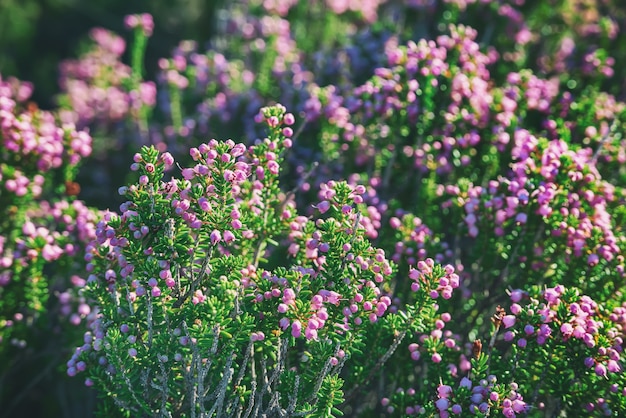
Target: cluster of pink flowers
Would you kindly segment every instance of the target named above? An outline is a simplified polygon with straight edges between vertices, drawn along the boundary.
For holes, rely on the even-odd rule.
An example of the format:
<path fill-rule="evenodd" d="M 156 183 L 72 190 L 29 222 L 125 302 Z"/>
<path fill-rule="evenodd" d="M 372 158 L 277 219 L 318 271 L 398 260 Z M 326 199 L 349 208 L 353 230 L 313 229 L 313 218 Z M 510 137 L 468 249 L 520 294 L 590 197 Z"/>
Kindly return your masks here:
<path fill-rule="evenodd" d="M 167 144 L 174 146 L 172 139 L 178 136 L 189 137 L 196 133 L 213 136 L 231 130 L 244 133 L 249 138 L 257 137 L 260 132 L 254 121 L 254 116 L 270 97 L 292 106 L 304 92 L 303 85 L 311 80 L 314 75 L 301 64 L 301 55 L 293 39 L 289 21 L 273 14 L 259 17 L 247 15 L 233 5 L 233 9 L 224 25 L 223 42 L 216 40 L 217 45 L 237 39 L 242 41 L 238 55 L 226 55 L 218 49 L 212 49 L 206 52 L 199 51 L 195 43 L 187 41 L 181 43 L 175 50 L 171 59 L 160 59 L 159 64 L 160 69 L 159 82 L 163 89 L 159 105 L 172 122 L 164 130 Z M 269 74 L 258 75 L 251 69 L 260 63 L 266 63 Z"/>
<path fill-rule="evenodd" d="M 433 259 L 428 258 L 424 261 L 418 261 L 416 269 L 411 268 L 409 272 L 409 278 L 413 281 L 411 285 L 411 290 L 415 292 L 422 290 L 427 291 L 431 298 L 436 299 L 440 296 L 446 299 L 451 299 L 453 290 L 459 287 L 459 277 L 454 271 L 454 267 L 447 265 L 443 268 L 443 272 L 439 269 L 435 269 L 436 265 Z"/>
<path fill-rule="evenodd" d="M 379 5 L 387 2 L 387 0 L 316 0 L 312 2 L 316 7 L 324 6 L 327 7 L 334 13 L 340 15 L 349 12 L 360 15 L 365 22 L 372 23 L 376 21 L 378 14 L 377 14 Z M 291 9 L 298 5 L 298 0 L 249 0 L 249 3 L 254 4 L 258 3 L 262 5 L 266 12 L 273 14 L 277 14 L 282 17 L 286 17 Z"/>
<path fill-rule="evenodd" d="M 432 229 L 427 226 L 422 219 L 410 213 L 404 213 L 399 217 L 395 216 L 390 218 L 389 224 L 396 232 L 394 238 L 395 238 L 394 253 L 391 258 L 396 264 L 405 261 L 409 265 L 415 265 L 417 261 L 426 259 L 430 254 L 434 253 L 434 260 L 440 263 L 452 259 L 452 253 L 447 242 L 440 242 L 434 238 Z"/>
<path fill-rule="evenodd" d="M 308 339 L 317 339 L 328 321 L 332 322 L 333 328 L 324 332 L 345 332 L 361 325 L 364 321 L 377 322 L 392 306 L 392 299 L 381 290 L 381 284 L 392 276 L 392 268 L 383 251 L 370 249 L 362 254 L 352 252 L 354 244 L 345 238 L 357 233 L 352 227 L 365 229 L 357 224 L 354 206 L 362 203 L 365 186 L 352 187 L 332 181 L 321 186 L 320 196 L 324 199 L 315 206 L 320 214 L 338 216 L 315 222 L 315 229 L 310 233 L 312 222 L 305 217 L 289 218 L 289 253 L 294 256 L 303 251 L 310 265 L 291 272 L 295 276 L 281 277 L 265 273 L 259 274 L 251 265 L 242 270 L 242 283 L 253 290 L 256 303 L 276 303 L 276 313 L 279 326 L 284 330 L 290 329 L 294 338 L 303 335 Z M 326 263 L 327 254 L 341 254 L 346 264 L 359 278 L 346 277 L 342 280 L 333 280 L 328 274 L 337 267 Z M 296 305 L 295 300 L 301 291 L 313 292 L 308 306 Z M 311 282 L 312 289 L 301 289 L 299 284 L 305 278 Z"/>
<path fill-rule="evenodd" d="M 520 416 L 528 412 L 528 405 L 517 391 L 519 386 L 513 382 L 506 386 L 498 383 L 495 375 L 490 375 L 485 379 L 480 379 L 476 384 L 466 376 L 461 379 L 457 388 L 444 384 L 438 385 L 434 402 L 435 410 L 431 412 L 442 418 L 447 418 L 453 416 L 461 416 L 468 413 L 473 415 L 480 414 L 487 414 L 491 412 L 498 411 L 508 418 Z M 412 404 L 411 399 L 418 392 L 411 387 L 406 389 L 398 388 L 394 397 L 402 398 L 404 404 L 409 404 L 404 408 L 404 413 L 409 416 L 421 416 L 430 411 L 426 405 Z M 387 413 L 391 414 L 395 412 L 395 408 L 391 405 L 391 398 L 382 398 L 381 405 L 385 408 Z"/>
<path fill-rule="evenodd" d="M 378 7 L 382 4 L 387 2 L 387 0 L 326 0 L 326 4 L 335 14 L 342 14 L 347 12 L 360 13 L 364 21 L 371 23 L 376 22 L 378 15 Z"/>
<path fill-rule="evenodd" d="M 610 315 L 607 321 L 599 311 L 600 307 L 596 302 L 586 295 L 579 296 L 575 293 L 566 293 L 566 288 L 561 285 L 545 289 L 541 294 L 542 300 L 530 299 L 524 302 L 525 293 L 519 290 L 510 293 L 513 303 L 510 308 L 511 314 L 504 317 L 502 322 L 505 328 L 504 341 L 515 341 L 518 347 L 525 348 L 531 339 L 540 345 L 546 344 L 549 339 L 557 339 L 565 343 L 571 340 L 578 340 L 587 347 L 589 355 L 584 359 L 585 366 L 592 369 L 599 377 L 605 377 L 609 373 L 618 373 L 622 371 L 621 360 L 621 354 L 623 350 L 623 340 L 619 323 L 620 316 L 614 312 Z M 600 332 L 608 338 L 599 338 Z"/>
<path fill-rule="evenodd" d="M 307 101 L 306 106 L 309 118 L 314 120 L 322 114 L 333 129 L 334 134 L 326 138 L 333 150 L 340 152 L 342 159 L 354 155 L 354 163 L 361 167 L 380 157 L 382 150 L 393 150 L 395 146 L 406 158 L 414 160 L 411 169 L 424 171 L 435 170 L 439 173 L 451 172 L 456 158 L 466 165 L 472 160 L 466 155 L 457 155 L 452 151 L 462 149 L 467 155 L 480 139 L 475 130 L 485 127 L 492 117 L 491 109 L 494 101 L 489 83 L 489 72 L 486 67 L 498 57 L 495 53 L 483 54 L 475 40 L 477 33 L 474 29 L 463 26 L 450 26 L 450 35 L 442 35 L 435 41 L 421 40 L 417 42 L 410 41 L 404 46 L 399 46 L 393 38 L 387 42 L 386 51 L 387 60 L 386 67 L 376 68 L 374 77 L 347 95 L 331 86 L 316 93 Z M 392 134 L 394 125 L 398 123 L 398 113 L 410 127 L 420 121 L 425 131 L 430 125 L 438 135 L 432 137 L 433 141 L 409 145 L 394 144 L 399 139 Z M 434 92 L 441 88 L 446 88 L 449 99 L 446 110 L 441 116 L 441 124 L 435 125 Z M 458 127 L 464 127 L 468 133 L 459 138 Z M 366 140 L 371 135 L 377 137 L 377 141 Z M 450 61 L 449 56 L 455 57 L 456 61 Z M 432 111 L 432 116 L 424 119 Z"/>
<path fill-rule="evenodd" d="M 520 394 L 516 392 L 518 387 L 514 382 L 509 385 L 510 390 L 505 398 L 501 398 L 501 390 L 497 390 L 495 387 L 497 380 L 495 376 L 491 375 L 486 379 L 479 381 L 479 385 L 474 385 L 472 381 L 465 376 L 461 381 L 458 387 L 470 391 L 470 404 L 468 409 L 471 414 L 481 413 L 486 414 L 492 409 L 499 409 L 504 416 L 508 418 L 512 418 L 527 412 L 527 406 Z M 463 413 L 463 407 L 458 403 L 453 403 L 453 400 L 459 401 L 459 399 L 454 399 L 454 391 L 452 387 L 447 385 L 439 385 L 437 389 L 437 400 L 435 403 L 440 418 L 447 418 L 452 415 L 459 415 Z"/>
<path fill-rule="evenodd" d="M 60 64 L 60 76 L 59 83 L 63 93 L 60 99 L 62 110 L 61 117 L 64 121 L 74 123 L 82 127 L 88 126 L 94 123 L 106 126 L 121 121 L 131 115 L 137 118 L 137 113 L 142 106 L 154 106 L 156 102 L 156 85 L 151 82 L 140 82 L 136 90 L 129 90 L 126 86 L 131 76 L 131 68 L 122 62 L 121 58 L 126 48 L 126 43 L 121 37 L 103 28 L 93 28 L 90 34 L 95 46 L 78 60 L 66 60 Z"/>
<path fill-rule="evenodd" d="M 445 312 L 432 319 L 432 330 L 427 334 L 419 335 L 418 342 L 413 342 L 408 345 L 408 349 L 412 361 L 419 361 L 422 357 L 422 353 L 427 354 L 432 362 L 438 364 L 443 361 L 442 351 L 450 351 L 454 353 L 460 352 L 461 347 L 457 344 L 460 340 L 459 336 L 452 333 L 452 331 L 445 329 L 446 325 L 452 320 L 451 313 Z M 463 372 L 469 371 L 469 363 L 463 354 L 458 365 L 451 363 L 447 365 L 452 375 L 456 376 L 459 369 Z M 438 305 L 435 305 L 438 311 Z"/>
<path fill-rule="evenodd" d="M 511 154 L 514 158 L 511 168 L 511 177 L 507 179 L 491 180 L 486 187 L 470 185 L 466 190 L 451 186 L 439 188 L 440 194 L 449 193 L 455 197 L 446 205 L 462 204 L 466 213 L 464 219 L 470 236 L 475 237 L 479 234 L 479 225 L 488 220 L 496 236 L 503 236 L 513 227 L 527 224 L 529 217 L 537 216 L 545 222 L 546 233 L 550 239 L 562 246 L 567 259 L 584 258 L 589 266 L 594 267 L 601 262 L 615 264 L 618 273 L 624 274 L 623 250 L 616 234 L 616 227 L 609 214 L 619 197 L 615 195 L 615 188 L 608 182 L 602 179 L 589 149 L 571 149 L 564 140 L 548 140 L 536 137 L 526 130 L 520 129 L 515 132 Z M 519 255 L 525 261 L 542 254 L 548 243 L 533 243 L 532 253 Z M 548 261 L 544 255 L 531 263 L 534 269 L 541 269 Z"/>
<path fill-rule="evenodd" d="M 82 160 L 90 155 L 92 150 L 92 138 L 86 131 L 78 130 L 73 123 L 60 123 L 55 113 L 38 109 L 34 103 L 28 101 L 32 93 L 32 86 L 13 78 L 4 79 L 0 78 L 0 193 L 1 197 L 0 209 L 7 216 L 0 224 L 0 291 L 3 301 L 1 322 L 7 322 L 0 333 L 1 350 L 5 351 L 7 343 L 22 348 L 31 343 L 30 337 L 41 324 L 41 318 L 55 318 L 53 332 L 58 333 L 68 322 L 76 326 L 89 312 L 89 308 L 77 294 L 84 281 L 77 275 L 82 273 L 79 254 L 94 236 L 97 213 L 72 197 L 78 193 L 79 186 L 73 182 L 73 174 Z M 52 272 L 46 271 L 52 265 L 56 266 Z M 67 196 L 58 196 L 64 191 Z"/>
<path fill-rule="evenodd" d="M 52 112 L 39 110 L 34 104 L 26 106 L 24 104 L 32 92 L 32 87 L 27 83 L 22 83 L 13 79 L 4 80 L 0 77 L 0 134 L 3 149 L 1 153 L 4 162 L 0 165 L 0 178 L 6 190 L 20 196 L 24 196 L 30 191 L 34 197 L 39 197 L 44 181 L 42 174 L 60 167 L 65 164 L 75 166 L 85 157 L 91 154 L 91 138 L 87 132 L 77 130 L 73 124 L 63 124 L 59 126 Z"/>
<path fill-rule="evenodd" d="M 125 17 L 124 21 L 126 28 L 131 29 L 140 28 L 144 35 L 148 37 L 152 35 L 154 28 L 154 22 L 151 14 L 144 13 L 143 14 L 129 15 Z"/>

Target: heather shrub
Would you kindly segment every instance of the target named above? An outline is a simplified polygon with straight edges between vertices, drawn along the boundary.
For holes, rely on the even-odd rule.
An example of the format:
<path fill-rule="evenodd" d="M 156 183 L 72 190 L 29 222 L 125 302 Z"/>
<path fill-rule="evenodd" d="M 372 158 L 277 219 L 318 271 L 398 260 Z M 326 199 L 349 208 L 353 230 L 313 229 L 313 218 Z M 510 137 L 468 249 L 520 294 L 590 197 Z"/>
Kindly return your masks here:
<path fill-rule="evenodd" d="M 462 250 L 459 260 L 482 259 L 470 251 L 454 248 L 410 213 L 389 219 L 397 239 L 391 262 L 382 248 L 372 247 L 369 241 L 378 238 L 377 214 L 367 202 L 367 187 L 332 181 L 322 184 L 310 217 L 299 216 L 292 194 L 280 193 L 278 178 L 285 151 L 291 146 L 293 116 L 277 106 L 263 109 L 260 119 L 270 127 L 270 135 L 247 149 L 242 143 L 211 141 L 189 151 L 196 164 L 181 170 L 182 177 L 163 181 L 163 173 L 175 164 L 172 155 L 145 147 L 130 168 L 141 173 L 137 183 L 119 190 L 129 200 L 121 205 L 121 216 L 110 214 L 98 226 L 97 239 L 87 251 L 89 277 L 85 295 L 96 302 L 99 313 L 67 367 L 70 375 L 86 373 L 85 383 L 109 394 L 115 407 L 132 414 L 221 416 L 240 415 L 334 416 L 346 412 L 359 415 L 375 409 L 373 378 L 391 393 L 379 403 L 388 414 L 486 414 L 498 412 L 506 416 L 580 409 L 609 413 L 622 407 L 622 295 L 623 259 L 586 241 L 587 252 L 600 251 L 605 262 L 617 260 L 614 269 L 596 269 L 581 277 L 580 272 L 599 264 L 599 257 L 584 257 L 576 275 L 576 246 L 567 240 L 561 251 L 544 251 L 544 264 L 525 260 L 497 268 L 511 271 L 490 283 L 485 271 L 482 283 L 473 282 L 470 272 L 436 264 L 428 252 L 442 262 Z M 488 245 L 507 245 L 507 233 L 496 233 L 482 244 L 483 251 L 492 251 Z M 568 373 L 544 363 L 567 357 Z M 560 234 L 551 234 L 558 239 L 541 241 L 542 249 L 559 245 Z M 369 402 L 354 401 L 357 393 L 369 393 Z M 508 215 L 524 225 L 514 211 Z M 496 185 L 489 195 L 498 198 Z M 574 279 L 557 272 L 567 270 Z"/>
<path fill-rule="evenodd" d="M 110 394 L 115 405 L 128 413 L 155 416 L 256 416 L 263 415 L 327 416 L 341 414 L 337 407 L 342 403 L 344 379 L 352 390 L 369 382 L 373 372 L 384 365 L 408 331 L 426 329 L 433 318 L 417 312 L 436 311 L 436 288 L 448 294 L 459 284 L 453 267 L 429 266 L 405 314 L 385 315 L 392 302 L 383 287 L 394 272 L 383 251 L 367 242 L 360 214 L 365 187 L 330 181 L 320 190 L 324 197 L 317 205 L 315 219 L 299 215 L 291 195 L 280 192 L 278 178 L 284 151 L 291 147 L 293 117 L 279 105 L 262 109 L 261 119 L 271 128 L 268 137 L 250 146 L 212 140 L 189 151 L 196 165 L 181 170 L 182 177 L 163 181 L 163 173 L 175 163 L 170 153 L 160 154 L 153 148 L 144 148 L 131 168 L 140 172 L 139 182 L 119 191 L 130 200 L 122 204 L 122 215 L 107 215 L 97 228 L 97 238 L 86 253 L 90 274 L 84 295 L 94 301 L 99 313 L 68 365 L 68 374 L 86 373 L 86 383 Z"/>
<path fill-rule="evenodd" d="M 91 153 L 91 138 L 87 132 L 76 129 L 73 124 L 60 123 L 53 113 L 38 109 L 35 104 L 28 102 L 33 86 L 13 78 L 0 79 L 0 139 L 2 143 L 0 167 L 0 209 L 3 215 L 0 224 L 0 358 L 3 365 L 0 377 L 2 384 L 0 398 L 8 414 L 25 394 L 7 383 L 18 380 L 31 387 L 36 384 L 38 378 L 23 372 L 34 362 L 46 370 L 58 367 L 67 348 L 78 330 L 77 326 L 91 314 L 90 303 L 77 292 L 83 285 L 85 264 L 83 254 L 86 245 L 95 238 L 95 224 L 100 215 L 75 197 L 81 188 L 74 180 L 79 162 Z"/>

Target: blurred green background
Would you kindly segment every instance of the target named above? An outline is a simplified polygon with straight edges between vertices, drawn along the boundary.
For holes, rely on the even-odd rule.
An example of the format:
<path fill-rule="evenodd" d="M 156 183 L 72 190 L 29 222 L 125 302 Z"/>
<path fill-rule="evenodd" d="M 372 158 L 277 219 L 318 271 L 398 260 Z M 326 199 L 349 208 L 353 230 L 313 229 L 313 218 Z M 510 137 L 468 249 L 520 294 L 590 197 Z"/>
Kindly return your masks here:
<path fill-rule="evenodd" d="M 148 46 L 146 67 L 149 79 L 159 57 L 167 57 L 173 47 L 182 39 L 194 39 L 201 45 L 210 39 L 214 28 L 214 13 L 226 0 L 18 0 L 0 0 L 0 74 L 4 77 L 12 75 L 35 84 L 33 100 L 43 108 L 53 108 L 52 99 L 58 90 L 58 65 L 61 60 L 76 57 L 77 50 L 91 28 L 100 26 L 120 34 L 128 34 L 123 25 L 123 16 L 133 13 L 152 13 L 155 21 L 155 33 Z"/>

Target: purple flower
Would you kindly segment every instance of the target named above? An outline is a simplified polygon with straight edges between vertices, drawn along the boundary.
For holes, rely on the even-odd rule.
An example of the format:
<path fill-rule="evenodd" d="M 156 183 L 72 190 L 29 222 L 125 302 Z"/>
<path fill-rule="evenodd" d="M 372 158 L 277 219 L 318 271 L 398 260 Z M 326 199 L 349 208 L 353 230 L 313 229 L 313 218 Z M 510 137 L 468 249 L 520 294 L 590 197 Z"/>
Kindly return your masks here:
<path fill-rule="evenodd" d="M 516 321 L 516 317 L 513 315 L 505 315 L 502 320 L 502 322 L 505 327 L 505 328 L 509 328 L 513 326 L 514 325 Z"/>
<path fill-rule="evenodd" d="M 439 398 L 435 403 L 435 405 L 439 411 L 446 411 L 450 404 L 450 402 L 448 399 L 444 398 Z"/>

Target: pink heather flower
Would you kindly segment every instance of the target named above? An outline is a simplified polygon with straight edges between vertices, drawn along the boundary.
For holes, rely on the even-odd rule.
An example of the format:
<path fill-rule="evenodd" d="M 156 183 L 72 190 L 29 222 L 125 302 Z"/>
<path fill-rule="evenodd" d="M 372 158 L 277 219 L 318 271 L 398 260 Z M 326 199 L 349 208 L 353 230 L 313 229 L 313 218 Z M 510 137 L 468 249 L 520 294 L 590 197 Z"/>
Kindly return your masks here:
<path fill-rule="evenodd" d="M 220 231 L 216 230 L 213 230 L 210 235 L 210 238 L 212 245 L 215 245 L 222 240 L 222 237 Z"/>
<path fill-rule="evenodd" d="M 127 29 L 132 29 L 138 26 L 139 22 L 139 19 L 137 15 L 126 15 L 124 19 L 124 23 Z"/>
<path fill-rule="evenodd" d="M 229 230 L 225 230 L 223 236 L 224 242 L 228 244 L 229 243 L 233 242 L 235 239 L 235 235 Z"/>
<path fill-rule="evenodd" d="M 185 168 L 182 170 L 182 174 L 184 178 L 184 179 L 189 180 L 193 179 L 193 178 L 195 174 L 193 169 L 189 168 Z"/>
<path fill-rule="evenodd" d="M 263 167 L 259 166 L 257 166 L 255 170 L 256 176 L 259 180 L 264 180 L 265 178 L 265 171 Z"/>
<path fill-rule="evenodd" d="M 323 297 L 318 294 L 318 295 L 313 296 L 311 302 L 311 309 L 315 310 L 319 310 L 323 305 Z"/>
<path fill-rule="evenodd" d="M 301 334 L 302 325 L 299 320 L 294 320 L 291 326 L 292 330 L 291 333 L 294 338 L 298 338 L 302 335 Z"/>
<path fill-rule="evenodd" d="M 513 303 L 510 308 L 511 313 L 515 315 L 519 315 L 521 313 L 522 309 L 522 308 L 519 304 L 515 303 Z"/>
<path fill-rule="evenodd" d="M 317 208 L 320 212 L 322 215 L 330 209 L 330 202 L 329 202 L 325 200 L 325 201 L 320 202 L 317 206 Z"/>
<path fill-rule="evenodd" d="M 560 294 L 557 290 L 556 288 L 549 288 L 544 291 L 544 297 L 547 302 L 551 304 L 557 304 L 559 299 Z"/>
<path fill-rule="evenodd" d="M 267 165 L 269 172 L 275 175 L 277 175 L 279 172 L 280 168 L 279 164 L 275 161 L 269 161 L 267 164 Z"/>
<path fill-rule="evenodd" d="M 594 254 L 590 254 L 587 259 L 587 262 L 589 266 L 596 266 L 599 262 L 599 257 L 597 254 L 593 253 Z"/>
<path fill-rule="evenodd" d="M 341 295 L 338 293 L 334 291 L 330 291 L 326 296 L 327 300 L 327 302 L 334 305 L 338 305 L 340 301 Z"/>
<path fill-rule="evenodd" d="M 620 365 L 617 361 L 610 359 L 607 363 L 607 370 L 612 373 L 617 373 L 621 371 L 622 370 Z"/>
<path fill-rule="evenodd" d="M 308 326 L 305 330 L 305 336 L 307 339 L 308 340 L 317 340 L 318 337 L 318 333 L 316 329 L 313 329 L 309 327 Z"/>
<path fill-rule="evenodd" d="M 240 156 L 244 154 L 246 150 L 246 146 L 245 145 L 241 143 L 236 143 L 230 152 L 231 156 L 235 158 Z"/>
<path fill-rule="evenodd" d="M 513 315 L 505 315 L 502 320 L 502 322 L 505 327 L 505 328 L 509 328 L 513 326 L 514 325 L 516 321 L 516 317 Z"/>
<path fill-rule="evenodd" d="M 524 294 L 523 290 L 517 289 L 512 291 L 510 296 L 512 301 L 516 303 L 520 301 L 521 301 L 522 298 Z"/>
<path fill-rule="evenodd" d="M 526 410 L 526 403 L 523 401 L 519 399 L 515 399 L 512 404 L 512 408 L 516 413 L 520 413 Z"/>
<path fill-rule="evenodd" d="M 275 127 L 278 126 L 280 122 L 278 118 L 275 116 L 271 116 L 266 120 L 267 124 L 271 127 Z"/>
<path fill-rule="evenodd" d="M 202 154 L 201 154 L 199 149 L 194 147 L 189 149 L 189 154 L 194 161 L 198 161 L 201 157 L 202 159 Z"/>
<path fill-rule="evenodd" d="M 234 171 L 227 169 L 225 170 L 224 171 L 223 176 L 224 180 L 228 181 L 229 182 L 234 182 L 236 178 Z"/>
<path fill-rule="evenodd" d="M 569 337 L 573 332 L 573 328 L 571 324 L 569 323 L 565 323 L 561 325 L 560 330 L 562 334 L 566 337 Z"/>
<path fill-rule="evenodd" d="M 295 299 L 296 296 L 294 290 L 290 288 L 288 288 L 283 291 L 283 297 L 282 299 L 284 303 L 288 304 L 292 304 Z"/>
<path fill-rule="evenodd" d="M 295 118 L 293 114 L 292 113 L 288 113 L 284 115 L 283 121 L 285 124 L 290 126 L 294 124 L 295 122 Z"/>
<path fill-rule="evenodd" d="M 449 386 L 440 384 L 437 389 L 438 395 L 441 398 L 447 398 L 452 392 L 452 388 Z"/>

